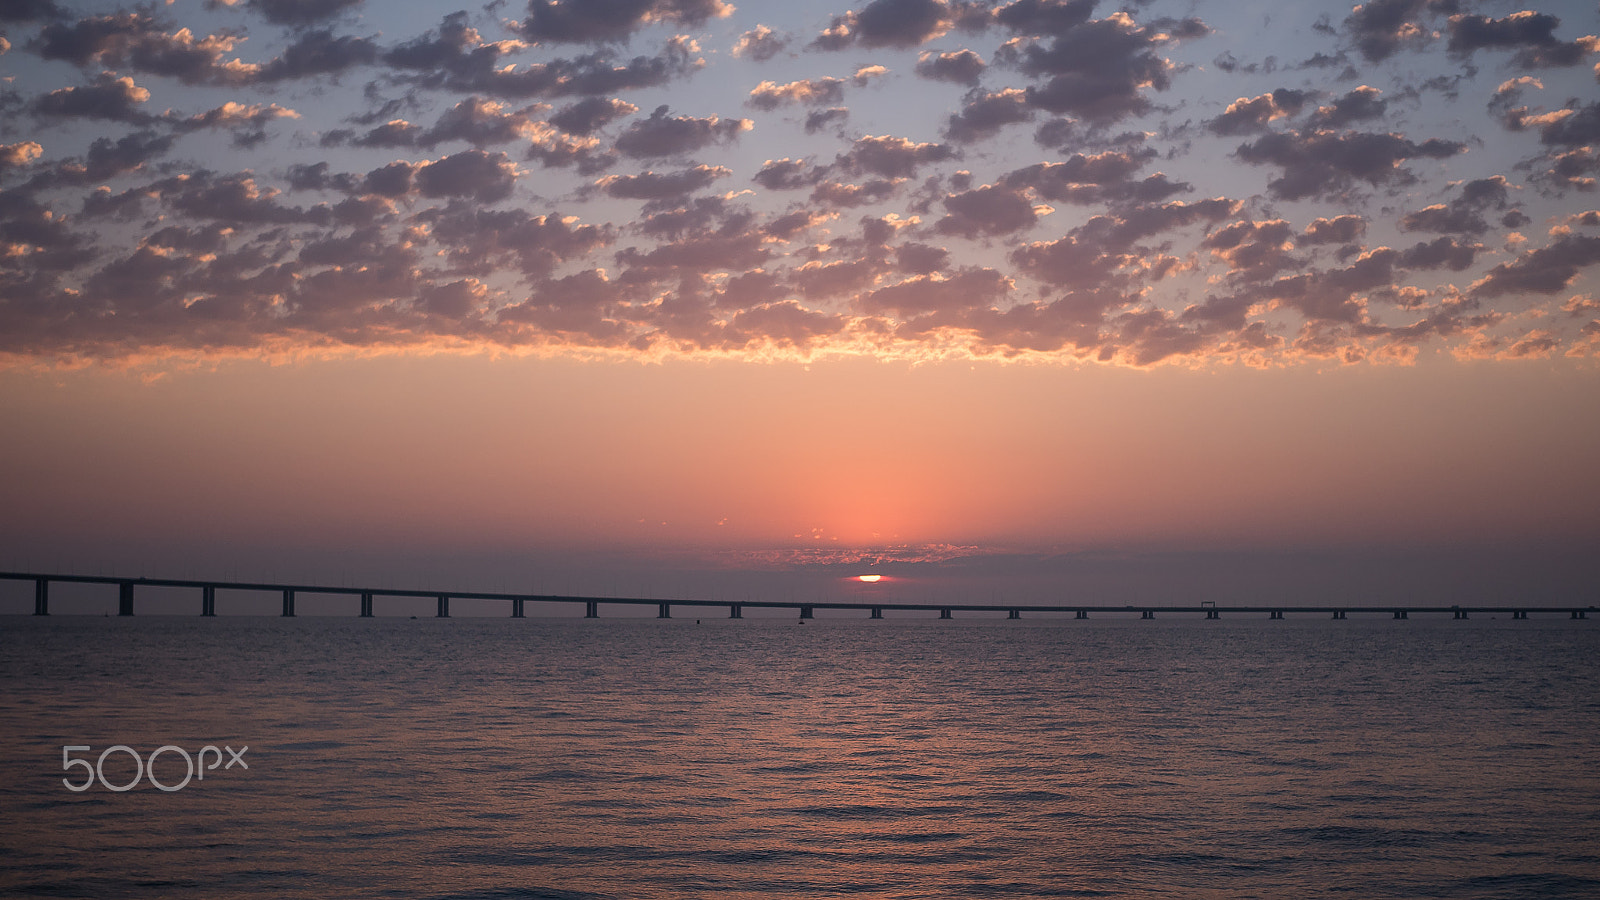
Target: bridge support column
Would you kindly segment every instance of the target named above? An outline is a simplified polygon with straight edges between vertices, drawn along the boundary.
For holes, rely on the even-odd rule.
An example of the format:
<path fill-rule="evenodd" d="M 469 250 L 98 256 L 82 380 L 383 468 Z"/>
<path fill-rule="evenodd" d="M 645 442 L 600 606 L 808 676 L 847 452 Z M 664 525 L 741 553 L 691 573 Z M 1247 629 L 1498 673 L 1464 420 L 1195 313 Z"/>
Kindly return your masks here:
<path fill-rule="evenodd" d="M 952 619 L 952 610 L 948 608 L 941 608 L 939 618 L 943 620 Z"/>
<path fill-rule="evenodd" d="M 1144 610 L 1141 614 L 1141 619 L 1154 619 L 1155 615 L 1153 610 Z"/>
<path fill-rule="evenodd" d="M 134 587 L 133 582 L 119 582 L 119 616 L 134 616 Z"/>
<path fill-rule="evenodd" d="M 296 615 L 295 606 L 295 590 L 286 588 L 282 592 L 282 617 L 293 617 Z"/>
<path fill-rule="evenodd" d="M 1335 610 L 1332 615 L 1333 620 L 1342 620 L 1346 618 L 1345 611 L 1341 610 Z"/>
<path fill-rule="evenodd" d="M 729 619 L 742 619 L 742 604 L 730 604 L 729 611 Z"/>
<path fill-rule="evenodd" d="M 586 604 L 585 618 L 598 618 L 598 601 L 587 601 Z"/>
<path fill-rule="evenodd" d="M 872 607 L 870 610 L 870 619 L 883 619 L 882 607 Z"/>
<path fill-rule="evenodd" d="M 664 602 L 659 604 L 658 618 L 664 619 L 671 618 L 670 608 L 670 604 Z"/>
<path fill-rule="evenodd" d="M 1219 619 L 1220 617 L 1219 611 L 1212 609 L 1206 611 L 1205 619 Z"/>
<path fill-rule="evenodd" d="M 1458 620 L 1463 620 L 1468 618 L 1467 612 L 1465 610 L 1457 609 L 1453 611 L 1453 619 Z"/>
<path fill-rule="evenodd" d="M 1274 610 L 1270 612 L 1269 618 L 1275 620 L 1280 620 L 1284 618 L 1284 613 L 1280 610 Z"/>
<path fill-rule="evenodd" d="M 1513 619 L 1516 620 L 1526 619 L 1528 618 L 1526 610 L 1513 610 Z"/>
<path fill-rule="evenodd" d="M 372 592 L 362 592 L 360 599 L 360 617 L 374 617 L 374 596 Z"/>
<path fill-rule="evenodd" d="M 1570 618 L 1576 620 L 1586 619 L 1586 611 L 1581 609 L 1571 611 Z"/>
<path fill-rule="evenodd" d="M 211 585 L 207 585 L 202 588 L 202 604 L 201 617 L 216 617 L 215 602 L 215 587 Z"/>
<path fill-rule="evenodd" d="M 799 619 L 814 619 L 814 611 L 812 606 L 803 606 L 800 608 Z"/>
<path fill-rule="evenodd" d="M 1399 620 L 1408 619 L 1408 612 L 1405 610 L 1396 610 L 1393 614 L 1393 618 Z"/>
<path fill-rule="evenodd" d="M 1008 619 L 1012 620 L 1021 619 L 1020 610 L 1014 609 L 1008 610 Z"/>
<path fill-rule="evenodd" d="M 441 618 L 450 617 L 449 606 L 449 596 L 441 594 L 437 596 L 437 609 L 436 616 Z"/>
<path fill-rule="evenodd" d="M 49 616 L 48 601 L 48 587 L 49 583 L 47 579 L 41 578 L 36 579 L 35 602 L 34 616 Z"/>
<path fill-rule="evenodd" d="M 1075 615 L 1075 619 L 1085 619 L 1089 618 L 1087 610 L 1078 610 Z"/>
<path fill-rule="evenodd" d="M 512 602 L 511 617 L 516 618 L 524 618 L 524 606 L 525 600 L 520 598 L 513 598 Z"/>

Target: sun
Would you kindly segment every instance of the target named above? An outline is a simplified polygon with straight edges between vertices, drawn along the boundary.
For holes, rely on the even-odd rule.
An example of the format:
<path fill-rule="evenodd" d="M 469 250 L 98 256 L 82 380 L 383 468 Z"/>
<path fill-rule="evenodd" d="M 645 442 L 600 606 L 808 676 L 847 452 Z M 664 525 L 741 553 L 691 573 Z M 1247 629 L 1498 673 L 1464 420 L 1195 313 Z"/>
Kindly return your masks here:
<path fill-rule="evenodd" d="M 857 577 L 859 581 L 869 583 L 875 583 L 881 580 L 883 576 L 878 574 L 864 574 Z"/>

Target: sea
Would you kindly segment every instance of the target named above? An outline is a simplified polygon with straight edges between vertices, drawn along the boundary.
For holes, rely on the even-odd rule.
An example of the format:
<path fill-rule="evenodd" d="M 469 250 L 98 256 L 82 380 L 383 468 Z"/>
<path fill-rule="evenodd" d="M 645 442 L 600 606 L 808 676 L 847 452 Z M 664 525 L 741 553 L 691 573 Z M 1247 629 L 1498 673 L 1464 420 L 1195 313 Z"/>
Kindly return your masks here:
<path fill-rule="evenodd" d="M 729 620 L 8 616 L 0 619 L 0 896 L 102 898 L 531 898 L 545 900 L 728 898 L 1600 898 L 1600 620 L 1360 616 L 1340 621 L 1320 616 L 1063 620 Z"/>

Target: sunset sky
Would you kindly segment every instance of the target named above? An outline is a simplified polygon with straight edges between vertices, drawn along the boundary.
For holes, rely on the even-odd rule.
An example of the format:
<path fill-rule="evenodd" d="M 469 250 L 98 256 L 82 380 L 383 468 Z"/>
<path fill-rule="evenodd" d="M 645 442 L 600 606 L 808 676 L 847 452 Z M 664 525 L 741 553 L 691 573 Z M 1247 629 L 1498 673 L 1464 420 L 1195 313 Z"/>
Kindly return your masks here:
<path fill-rule="evenodd" d="M 143 5 L 23 0 L 0 9 L 0 569 L 367 583 L 400 587 L 762 599 L 1294 600 L 1589 601 L 1600 588 L 1600 38 L 1596 3 L 1384 0 L 1368 3 L 875 0 L 861 5 L 661 0 L 452 4 L 318 0 L 189 0 Z"/>

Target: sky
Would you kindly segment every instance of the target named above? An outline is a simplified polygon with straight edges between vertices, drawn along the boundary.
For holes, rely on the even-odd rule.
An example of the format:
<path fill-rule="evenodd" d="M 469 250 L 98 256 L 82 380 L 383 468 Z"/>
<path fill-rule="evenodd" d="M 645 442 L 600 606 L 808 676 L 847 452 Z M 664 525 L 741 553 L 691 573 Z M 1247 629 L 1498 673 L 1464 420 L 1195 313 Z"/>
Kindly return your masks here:
<path fill-rule="evenodd" d="M 1593 3 L 1394 0 L 1346 3 L 875 0 L 860 4 L 637 0 L 456 4 L 305 0 L 179 0 L 134 5 L 21 0 L 0 13 L 0 569 L 627 596 L 899 601 L 1590 602 L 1600 590 L 1600 292 L 1600 7 Z"/>

